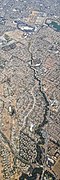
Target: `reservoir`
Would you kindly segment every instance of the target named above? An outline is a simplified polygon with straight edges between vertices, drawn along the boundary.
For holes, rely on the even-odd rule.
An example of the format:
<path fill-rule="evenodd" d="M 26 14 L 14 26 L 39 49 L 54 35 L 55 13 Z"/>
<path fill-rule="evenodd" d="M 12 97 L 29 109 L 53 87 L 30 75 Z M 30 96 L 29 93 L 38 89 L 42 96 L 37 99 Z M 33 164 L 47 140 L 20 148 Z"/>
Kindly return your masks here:
<path fill-rule="evenodd" d="M 46 20 L 46 23 L 49 27 L 58 32 L 60 32 L 60 24 L 58 22 L 52 21 L 49 22 L 49 20 Z"/>

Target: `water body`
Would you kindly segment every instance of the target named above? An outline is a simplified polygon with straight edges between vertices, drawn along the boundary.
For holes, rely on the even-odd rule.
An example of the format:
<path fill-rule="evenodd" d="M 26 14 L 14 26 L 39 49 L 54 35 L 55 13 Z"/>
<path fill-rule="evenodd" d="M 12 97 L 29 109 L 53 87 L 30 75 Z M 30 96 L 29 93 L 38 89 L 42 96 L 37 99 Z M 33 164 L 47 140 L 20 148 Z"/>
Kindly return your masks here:
<path fill-rule="evenodd" d="M 50 25 L 50 27 L 54 29 L 55 31 L 60 32 L 60 24 L 59 24 L 56 22 L 52 21 Z"/>
<path fill-rule="evenodd" d="M 17 28 L 24 32 L 29 33 L 31 33 L 35 31 L 35 27 L 33 27 L 24 22 L 23 22 L 19 20 L 17 22 L 17 20 L 13 22 L 17 23 Z"/>
<path fill-rule="evenodd" d="M 49 27 L 58 32 L 60 32 L 60 24 L 58 22 L 52 21 L 50 23 L 47 21 L 46 23 Z"/>

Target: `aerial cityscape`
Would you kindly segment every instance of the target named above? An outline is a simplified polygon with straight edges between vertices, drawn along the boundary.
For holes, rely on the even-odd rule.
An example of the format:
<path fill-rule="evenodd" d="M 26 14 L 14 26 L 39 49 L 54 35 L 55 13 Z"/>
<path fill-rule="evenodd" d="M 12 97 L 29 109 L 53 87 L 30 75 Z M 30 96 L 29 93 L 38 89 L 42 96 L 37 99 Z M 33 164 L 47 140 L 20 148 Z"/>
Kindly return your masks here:
<path fill-rule="evenodd" d="M 60 180 L 60 82 L 60 22 L 60 0 L 24 0 L 0 0 L 0 180 Z"/>

